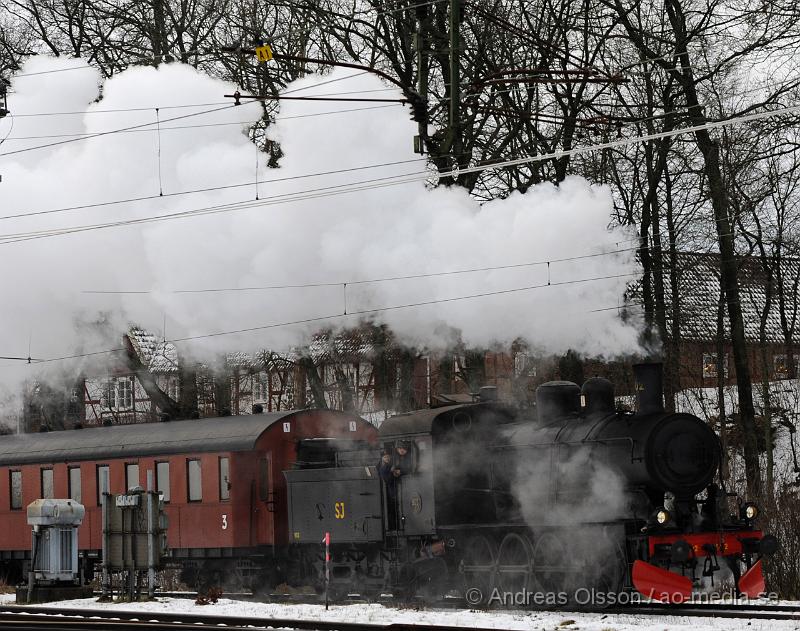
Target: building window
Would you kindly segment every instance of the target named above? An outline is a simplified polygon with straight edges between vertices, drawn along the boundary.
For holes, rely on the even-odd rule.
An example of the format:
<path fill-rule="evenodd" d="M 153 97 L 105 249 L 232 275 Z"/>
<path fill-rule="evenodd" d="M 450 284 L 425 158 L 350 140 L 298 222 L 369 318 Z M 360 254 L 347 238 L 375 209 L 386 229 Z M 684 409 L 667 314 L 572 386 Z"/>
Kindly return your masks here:
<path fill-rule="evenodd" d="M 704 378 L 714 378 L 718 376 L 718 368 L 717 353 L 703 353 L 703 360 L 702 373 Z M 723 357 L 723 374 L 726 379 L 728 376 L 728 371 L 727 352 Z"/>
<path fill-rule="evenodd" d="M 169 462 L 156 462 L 156 487 L 162 498 L 165 503 L 170 502 L 170 487 Z"/>
<path fill-rule="evenodd" d="M 230 498 L 229 463 L 229 457 L 219 457 L 219 494 L 220 500 L 229 500 Z"/>
<path fill-rule="evenodd" d="M 783 354 L 773 356 L 774 376 L 779 379 L 784 379 L 789 377 L 789 364 L 787 355 Z M 798 367 L 800 367 L 800 357 L 794 355 L 795 372 L 795 376 L 800 375 L 798 372 Z"/>
<path fill-rule="evenodd" d="M 526 353 L 520 352 L 514 353 L 514 372 L 516 377 L 521 377 L 525 376 L 530 377 L 536 377 L 536 366 L 533 358 Z"/>
<path fill-rule="evenodd" d="M 103 397 L 103 402 L 109 409 L 126 410 L 133 408 L 133 383 L 131 377 L 122 377 L 124 378 L 113 379 L 107 382 Z"/>
<path fill-rule="evenodd" d="M 110 470 L 108 465 L 98 465 L 96 470 L 97 478 L 97 501 L 98 505 L 102 505 L 103 493 L 110 493 L 109 478 Z"/>
<path fill-rule="evenodd" d="M 22 508 L 23 501 L 22 492 L 22 471 L 10 471 L 10 508 L 13 510 L 18 510 Z"/>
<path fill-rule="evenodd" d="M 202 485 L 201 464 L 200 460 L 195 459 L 187 460 L 188 502 L 202 501 Z"/>
<path fill-rule="evenodd" d="M 119 409 L 130 409 L 133 405 L 133 393 L 132 382 L 130 378 L 125 378 L 117 381 L 117 398 L 116 407 Z"/>
<path fill-rule="evenodd" d="M 69 497 L 70 499 L 80 503 L 82 502 L 81 481 L 81 472 L 80 467 L 74 466 L 76 467 L 69 467 L 68 470 Z"/>
<path fill-rule="evenodd" d="M 54 498 L 53 477 L 53 469 L 41 469 L 41 498 L 46 499 Z"/>
<path fill-rule="evenodd" d="M 126 464 L 126 490 L 130 490 L 135 487 L 140 486 L 139 469 L 139 465 L 135 463 Z"/>
<path fill-rule="evenodd" d="M 259 401 L 267 401 L 269 397 L 269 380 L 268 375 L 263 374 L 259 374 L 254 377 L 254 400 Z"/>

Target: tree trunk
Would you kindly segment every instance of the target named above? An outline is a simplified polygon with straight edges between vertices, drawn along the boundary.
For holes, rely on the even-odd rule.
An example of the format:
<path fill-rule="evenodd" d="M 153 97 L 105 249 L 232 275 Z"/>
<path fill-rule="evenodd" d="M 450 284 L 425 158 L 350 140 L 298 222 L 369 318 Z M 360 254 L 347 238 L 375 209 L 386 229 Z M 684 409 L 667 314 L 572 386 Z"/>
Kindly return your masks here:
<path fill-rule="evenodd" d="M 316 366 L 311 358 L 307 356 L 302 356 L 298 362 L 303 371 L 311 390 L 314 406 L 321 409 L 328 409 L 324 385 L 320 377 Z"/>
<path fill-rule="evenodd" d="M 706 129 L 699 129 L 694 133 L 697 146 L 704 157 L 704 169 L 708 182 L 709 195 L 713 210 L 721 259 L 720 268 L 723 294 L 726 301 L 731 333 L 731 340 L 738 393 L 740 427 L 742 431 L 748 494 L 754 498 L 759 496 L 762 487 L 757 444 L 757 436 L 750 370 L 738 282 L 738 265 L 728 196 L 720 165 L 719 148 Z M 675 70 L 685 93 L 690 121 L 694 126 L 707 124 L 708 120 L 699 101 L 689 55 L 685 18 L 680 0 L 667 0 L 666 8 L 676 39 L 675 51 L 677 59 L 682 61 L 681 70 Z"/>
<path fill-rule="evenodd" d="M 198 410 L 197 381 L 197 370 L 195 364 L 180 367 L 179 378 L 179 392 L 180 418 L 191 418 L 197 416 Z"/>
<path fill-rule="evenodd" d="M 174 401 L 157 385 L 155 377 L 150 371 L 149 368 L 142 363 L 131 342 L 126 334 L 123 339 L 126 350 L 125 356 L 126 364 L 130 371 L 134 374 L 152 402 L 164 413 L 175 419 L 182 418 L 180 405 Z"/>

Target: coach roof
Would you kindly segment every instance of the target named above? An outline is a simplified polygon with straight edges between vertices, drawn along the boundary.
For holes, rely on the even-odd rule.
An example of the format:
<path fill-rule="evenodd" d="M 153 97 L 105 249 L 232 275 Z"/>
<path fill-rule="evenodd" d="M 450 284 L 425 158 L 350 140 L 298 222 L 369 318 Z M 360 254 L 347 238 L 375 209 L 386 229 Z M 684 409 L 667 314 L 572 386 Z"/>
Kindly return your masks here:
<path fill-rule="evenodd" d="M 242 415 L 156 423 L 135 424 L 40 433 L 0 436 L 0 466 L 37 463 L 50 463 L 186 453 L 226 451 L 245 451 L 254 449 L 258 439 L 272 424 L 309 413 L 301 410 L 251 415 Z M 323 414 L 343 414 L 325 410 Z"/>

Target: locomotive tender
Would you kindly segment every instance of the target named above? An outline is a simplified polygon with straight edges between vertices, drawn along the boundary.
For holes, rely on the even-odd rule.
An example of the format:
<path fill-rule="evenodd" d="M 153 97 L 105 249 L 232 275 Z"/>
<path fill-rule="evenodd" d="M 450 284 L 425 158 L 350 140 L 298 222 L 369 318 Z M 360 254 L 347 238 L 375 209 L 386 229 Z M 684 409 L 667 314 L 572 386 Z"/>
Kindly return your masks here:
<path fill-rule="evenodd" d="M 676 602 L 689 598 L 698 588 L 722 588 L 725 578 L 738 593 L 754 597 L 765 590 L 761 558 L 777 550 L 776 539 L 754 528 L 758 507 L 733 498 L 713 484 L 720 462 L 720 441 L 706 423 L 693 415 L 664 412 L 659 364 L 636 366 L 639 412 L 616 412 L 612 384 L 604 379 L 589 379 L 582 388 L 571 382 L 550 382 L 538 387 L 536 413 L 520 412 L 490 400 L 398 415 L 380 425 L 380 440 L 388 451 L 401 444 L 410 450 L 412 463 L 388 493 L 372 460 L 351 455 L 334 468 L 309 468 L 286 472 L 289 497 L 289 524 L 295 557 L 308 575 L 324 576 L 319 542 L 327 531 L 332 540 L 331 585 L 340 592 L 378 593 L 390 589 L 398 594 L 437 597 L 459 590 L 470 604 L 566 604 L 577 599 L 578 590 L 609 603 L 633 591 L 657 600 Z M 524 593 L 522 601 L 509 602 L 504 595 Z"/>

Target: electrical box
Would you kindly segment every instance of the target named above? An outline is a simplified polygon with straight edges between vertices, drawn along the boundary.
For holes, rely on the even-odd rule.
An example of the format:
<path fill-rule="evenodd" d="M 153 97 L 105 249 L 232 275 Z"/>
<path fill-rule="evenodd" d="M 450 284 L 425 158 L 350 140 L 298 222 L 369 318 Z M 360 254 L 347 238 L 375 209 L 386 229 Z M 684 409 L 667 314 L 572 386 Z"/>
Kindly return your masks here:
<path fill-rule="evenodd" d="M 78 552 L 78 529 L 86 512 L 84 506 L 72 500 L 62 499 L 38 499 L 27 506 L 27 520 L 32 529 L 32 567 L 33 577 L 38 584 L 73 583 L 79 582 Z"/>

